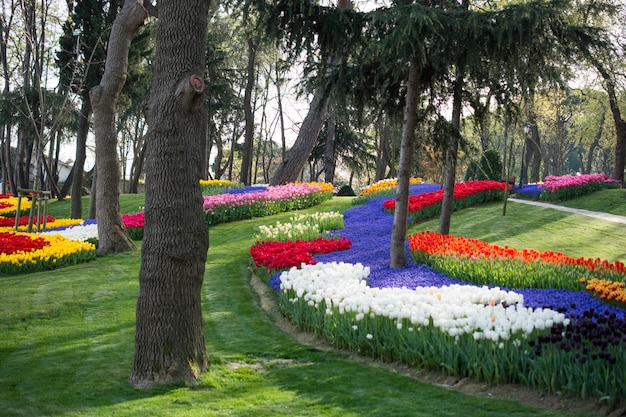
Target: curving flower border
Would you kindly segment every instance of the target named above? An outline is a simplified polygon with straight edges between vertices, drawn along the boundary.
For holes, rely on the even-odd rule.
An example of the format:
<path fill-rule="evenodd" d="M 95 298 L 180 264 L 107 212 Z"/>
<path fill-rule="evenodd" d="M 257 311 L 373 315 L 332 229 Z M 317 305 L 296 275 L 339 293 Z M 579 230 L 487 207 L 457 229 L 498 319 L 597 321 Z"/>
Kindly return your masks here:
<path fill-rule="evenodd" d="M 3 232 L 21 240 L 26 238 L 39 242 L 45 242 L 40 248 L 26 251 L 27 250 L 15 251 L 9 254 L 4 252 L 0 253 L 0 274 L 12 274 L 39 271 L 52 269 L 63 266 L 73 265 L 95 259 L 96 255 L 96 248 L 92 243 L 86 242 L 81 242 L 68 239 L 59 234 L 45 234 L 36 235 L 27 233 L 15 232 Z"/>

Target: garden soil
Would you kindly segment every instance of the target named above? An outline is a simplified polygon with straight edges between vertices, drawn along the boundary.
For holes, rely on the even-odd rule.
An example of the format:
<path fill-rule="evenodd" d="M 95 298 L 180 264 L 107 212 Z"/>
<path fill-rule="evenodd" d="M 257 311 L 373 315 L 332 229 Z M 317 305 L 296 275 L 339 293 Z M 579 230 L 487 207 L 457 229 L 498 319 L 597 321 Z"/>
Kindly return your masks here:
<path fill-rule="evenodd" d="M 550 395 L 540 390 L 520 385 L 493 385 L 464 378 L 452 377 L 441 372 L 426 370 L 414 369 L 402 364 L 384 362 L 334 348 L 313 333 L 301 330 L 281 314 L 277 306 L 275 297 L 270 287 L 253 275 L 251 279 L 251 285 L 259 297 L 261 306 L 273 320 L 276 326 L 302 344 L 314 347 L 321 350 L 347 354 L 352 358 L 365 363 L 371 366 L 384 367 L 403 375 L 444 388 L 473 395 L 512 401 L 527 405 L 565 412 L 612 417 L 626 417 L 626 407 L 623 403 L 619 408 L 613 408 L 599 403 L 597 399 L 582 400 L 574 397 Z M 541 206 L 626 224 L 626 217 L 584 210 L 570 208 L 542 202 L 510 198 L 514 202 Z"/>

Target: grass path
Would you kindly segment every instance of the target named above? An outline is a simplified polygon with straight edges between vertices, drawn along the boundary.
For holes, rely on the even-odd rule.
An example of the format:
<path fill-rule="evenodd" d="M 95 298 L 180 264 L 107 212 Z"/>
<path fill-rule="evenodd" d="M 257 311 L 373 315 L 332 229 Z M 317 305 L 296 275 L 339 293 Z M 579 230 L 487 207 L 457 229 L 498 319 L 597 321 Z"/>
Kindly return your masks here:
<path fill-rule="evenodd" d="M 126 384 L 133 353 L 134 314 L 140 253 L 101 257 L 91 263 L 49 272 L 3 277 L 0 295 L 0 416 L 339 416 L 343 417 L 362 416 L 564 416 L 569 414 L 536 408 L 514 402 L 468 395 L 410 378 L 391 368 L 376 366 L 342 353 L 326 352 L 301 344 L 275 326 L 271 317 L 260 308 L 258 297 L 249 284 L 249 251 L 257 225 L 287 220 L 292 214 L 286 213 L 267 219 L 256 219 L 211 227 L 210 246 L 203 289 L 205 334 L 211 365 L 196 386 L 172 385 L 148 391 L 135 391 Z M 479 232 L 504 241 L 507 232 L 493 225 L 498 206 L 487 206 L 453 218 L 453 227 L 470 227 L 469 222 L 483 222 Z M 544 213 L 530 224 L 522 222 L 510 231 L 514 239 L 525 236 L 529 228 L 559 224 L 564 218 Z M 351 207 L 348 199 L 334 199 L 311 211 L 342 210 Z M 511 207 L 512 220 L 516 211 Z M 570 225 L 556 228 L 562 231 Z"/>

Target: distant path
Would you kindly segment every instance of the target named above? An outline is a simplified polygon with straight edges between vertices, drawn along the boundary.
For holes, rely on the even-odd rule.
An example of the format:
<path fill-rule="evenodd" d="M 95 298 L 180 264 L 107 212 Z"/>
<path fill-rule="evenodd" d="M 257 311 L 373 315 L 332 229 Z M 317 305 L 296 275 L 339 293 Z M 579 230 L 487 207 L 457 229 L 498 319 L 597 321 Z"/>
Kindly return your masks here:
<path fill-rule="evenodd" d="M 532 200 L 521 199 L 513 198 L 508 198 L 508 202 L 509 201 L 543 207 L 549 208 L 572 213 L 588 216 L 608 221 L 624 224 L 626 224 L 626 217 L 607 213 L 573 208 L 558 205 L 549 203 Z"/>

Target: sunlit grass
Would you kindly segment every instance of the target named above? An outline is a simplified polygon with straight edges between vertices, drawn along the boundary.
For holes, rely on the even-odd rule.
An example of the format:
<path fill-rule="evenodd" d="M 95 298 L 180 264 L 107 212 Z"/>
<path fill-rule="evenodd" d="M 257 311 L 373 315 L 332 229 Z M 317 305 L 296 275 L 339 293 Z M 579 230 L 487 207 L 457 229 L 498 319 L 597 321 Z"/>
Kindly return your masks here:
<path fill-rule="evenodd" d="M 90 263 L 48 272 L 0 278 L 2 289 L 0 293 L 0 416 L 379 416 L 563 416 L 567 414 L 537 409 L 512 402 L 467 395 L 421 382 L 384 367 L 373 366 L 344 354 L 322 351 L 300 344 L 276 327 L 272 318 L 260 308 L 258 297 L 250 286 L 249 249 L 258 226 L 288 220 L 292 212 L 270 217 L 220 225 L 210 228 L 210 245 L 203 288 L 205 335 L 211 366 L 195 387 L 179 384 L 145 392 L 131 389 L 127 383 L 133 354 L 134 326 L 140 252 L 102 257 Z M 567 231 L 570 226 L 556 226 L 569 216 L 511 203 L 506 219 L 498 219 L 499 205 L 486 206 L 453 215 L 453 226 L 464 233 L 488 235 L 500 242 L 525 236 L 523 243 L 539 244 L 548 236 L 554 243 L 553 250 L 567 249 L 571 242 L 548 235 Z M 336 198 L 319 206 L 302 212 L 342 211 L 351 207 L 351 198 Z M 602 239 L 598 238 L 586 244 L 587 256 L 608 251 L 619 244 L 609 239 Z M 122 197 L 122 211 L 131 213 L 143 203 L 140 196 Z"/>

